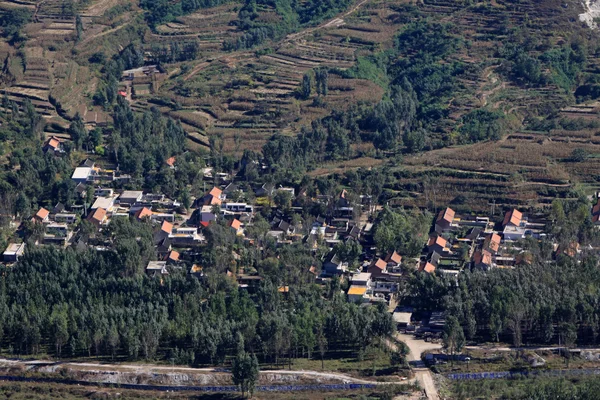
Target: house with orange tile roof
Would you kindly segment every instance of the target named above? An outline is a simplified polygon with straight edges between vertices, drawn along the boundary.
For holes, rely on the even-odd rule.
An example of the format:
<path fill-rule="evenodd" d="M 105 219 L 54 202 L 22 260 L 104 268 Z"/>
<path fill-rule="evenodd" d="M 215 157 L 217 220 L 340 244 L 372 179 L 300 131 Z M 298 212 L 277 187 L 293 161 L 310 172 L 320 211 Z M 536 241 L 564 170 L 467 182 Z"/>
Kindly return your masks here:
<path fill-rule="evenodd" d="M 483 245 L 483 249 L 489 251 L 490 253 L 495 254 L 499 251 L 501 241 L 501 237 L 497 234 L 496 233 L 492 233 L 487 235 L 484 241 Z"/>
<path fill-rule="evenodd" d="M 40 222 L 45 223 L 49 222 L 49 216 L 50 212 L 46 209 L 42 207 L 43 208 L 40 208 L 36 214 L 35 213 L 34 219 L 36 222 Z"/>
<path fill-rule="evenodd" d="M 435 272 L 436 268 L 435 266 L 428 262 L 421 262 L 419 266 L 418 271 L 423 272 L 430 273 L 430 274 Z"/>
<path fill-rule="evenodd" d="M 139 220 L 141 220 L 145 218 L 151 218 L 152 214 L 153 214 L 151 210 L 149 208 L 145 207 L 143 207 L 135 213 L 135 218 Z"/>
<path fill-rule="evenodd" d="M 57 154 L 64 153 L 64 151 L 62 148 L 62 144 L 58 138 L 54 136 L 51 136 L 46 142 L 43 148 L 43 152 L 46 153 Z"/>
<path fill-rule="evenodd" d="M 387 273 L 387 264 L 383 259 L 379 258 L 378 259 L 373 261 L 369 267 L 368 266 L 367 272 L 370 273 L 373 278 L 381 277 L 383 275 Z"/>
<path fill-rule="evenodd" d="M 519 210 L 513 209 L 514 210 L 507 211 L 503 220 L 502 225 L 503 227 L 511 225 L 517 227 L 521 226 L 523 215 Z"/>
<path fill-rule="evenodd" d="M 442 253 L 447 250 L 446 245 L 447 247 L 447 240 L 441 236 L 437 235 L 435 235 L 430 237 L 428 242 L 427 245 L 428 251 L 429 253 L 436 252 L 441 254 Z"/>
<path fill-rule="evenodd" d="M 454 220 L 455 216 L 455 211 L 450 208 L 446 208 L 445 210 L 441 210 L 438 215 L 435 222 L 435 232 L 440 233 L 446 232 L 451 230 L 451 226 Z"/>
<path fill-rule="evenodd" d="M 475 252 L 473 256 L 473 263 L 474 267 L 484 270 L 488 270 L 493 267 L 493 262 L 492 253 L 487 250 L 481 250 Z"/>
<path fill-rule="evenodd" d="M 241 221 L 240 221 L 237 219 L 233 219 L 228 222 L 228 226 L 232 228 L 236 233 L 238 235 L 242 235 L 243 233 L 243 231 Z"/>
<path fill-rule="evenodd" d="M 98 208 L 88 215 L 88 221 L 95 225 L 97 228 L 103 225 L 107 222 L 107 211 L 102 208 Z"/>

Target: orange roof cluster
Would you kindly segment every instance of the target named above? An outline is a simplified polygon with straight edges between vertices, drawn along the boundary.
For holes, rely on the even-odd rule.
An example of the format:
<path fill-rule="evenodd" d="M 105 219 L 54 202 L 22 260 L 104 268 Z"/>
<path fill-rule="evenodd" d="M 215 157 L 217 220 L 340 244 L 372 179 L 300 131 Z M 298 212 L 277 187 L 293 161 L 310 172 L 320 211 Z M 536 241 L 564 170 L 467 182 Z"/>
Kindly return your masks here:
<path fill-rule="evenodd" d="M 504 226 L 509 225 L 520 226 L 522 219 L 523 216 L 521 212 L 515 209 L 512 210 L 507 212 L 505 215 L 502 225 Z"/>

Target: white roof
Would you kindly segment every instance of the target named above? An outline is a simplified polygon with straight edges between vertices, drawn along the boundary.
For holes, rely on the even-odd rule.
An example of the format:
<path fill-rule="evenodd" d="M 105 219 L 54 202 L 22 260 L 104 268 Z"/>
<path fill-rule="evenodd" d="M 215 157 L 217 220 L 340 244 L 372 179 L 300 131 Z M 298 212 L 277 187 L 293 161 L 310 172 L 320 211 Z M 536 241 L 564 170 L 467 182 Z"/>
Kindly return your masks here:
<path fill-rule="evenodd" d="M 7 255 L 23 254 L 25 247 L 25 243 L 18 244 L 14 243 L 10 243 L 4 253 L 2 254 Z"/>
<path fill-rule="evenodd" d="M 397 323 L 402 323 L 409 324 L 411 320 L 412 312 L 394 312 L 392 316 L 393 317 L 393 321 Z"/>
<path fill-rule="evenodd" d="M 129 190 L 123 192 L 120 197 L 121 199 L 125 198 L 130 199 L 138 199 L 142 197 L 143 196 L 143 192 L 141 191 L 129 191 Z"/>
<path fill-rule="evenodd" d="M 92 169 L 93 168 L 85 167 L 77 167 L 74 172 L 72 176 L 72 179 L 78 179 L 76 180 L 86 179 L 91 175 Z"/>
<path fill-rule="evenodd" d="M 111 209 L 113 207 L 115 199 L 114 197 L 97 197 L 91 208 L 94 210 L 100 208 L 107 210 Z"/>
<path fill-rule="evenodd" d="M 166 262 L 164 261 L 150 261 L 148 264 L 146 269 L 149 270 L 161 270 L 166 267 Z"/>
<path fill-rule="evenodd" d="M 370 280 L 371 278 L 371 273 L 366 273 L 362 272 L 364 273 L 359 273 L 352 276 L 352 282 L 366 282 Z"/>

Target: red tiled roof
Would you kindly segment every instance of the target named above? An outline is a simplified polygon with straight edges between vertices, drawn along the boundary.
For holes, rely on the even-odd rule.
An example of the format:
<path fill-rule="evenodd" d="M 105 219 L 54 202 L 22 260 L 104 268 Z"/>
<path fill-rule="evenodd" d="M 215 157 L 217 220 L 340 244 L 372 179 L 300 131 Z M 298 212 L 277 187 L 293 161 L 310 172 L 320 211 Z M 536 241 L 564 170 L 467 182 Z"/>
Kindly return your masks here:
<path fill-rule="evenodd" d="M 492 256 L 490 252 L 486 250 L 482 250 L 484 251 L 478 251 L 473 255 L 473 259 L 476 264 L 483 264 L 491 266 L 492 262 Z"/>
<path fill-rule="evenodd" d="M 168 253 L 167 259 L 173 261 L 179 261 L 180 253 L 176 251 L 173 250 Z"/>
<path fill-rule="evenodd" d="M 522 213 L 519 211 L 515 209 L 512 210 L 507 212 L 505 215 L 502 225 L 505 226 L 509 224 L 511 224 L 515 226 L 519 226 L 521 224 L 522 218 Z"/>
<path fill-rule="evenodd" d="M 201 220 L 200 225 L 204 227 L 208 227 L 210 222 L 211 221 L 202 221 Z"/>
<path fill-rule="evenodd" d="M 235 219 L 234 219 L 230 221 L 229 224 L 230 227 L 236 230 L 239 230 L 241 227 L 241 222 L 239 220 Z"/>
<path fill-rule="evenodd" d="M 49 211 L 43 207 L 39 209 L 40 210 L 36 213 L 35 217 L 40 218 L 38 219 L 42 220 L 46 219 L 49 215 Z"/>
<path fill-rule="evenodd" d="M 592 213 L 593 215 L 600 214 L 600 199 L 599 199 L 596 205 L 595 204 L 592 210 Z"/>
<path fill-rule="evenodd" d="M 484 247 L 486 247 L 490 249 L 496 253 L 499 249 L 501 239 L 499 235 L 495 233 L 494 233 L 487 236 L 484 242 Z"/>
<path fill-rule="evenodd" d="M 432 273 L 436 270 L 436 267 L 431 264 L 432 263 L 427 262 L 425 263 L 421 263 L 418 270 L 423 272 Z"/>
<path fill-rule="evenodd" d="M 455 211 L 450 208 L 446 208 L 446 209 L 439 212 L 436 222 L 442 221 L 443 220 L 449 223 L 451 223 L 454 219 L 455 215 Z"/>
<path fill-rule="evenodd" d="M 370 267 L 374 267 L 377 268 L 382 271 L 386 269 L 387 265 L 387 263 L 382 259 L 380 258 L 378 259 L 372 263 Z"/>
<path fill-rule="evenodd" d="M 54 148 L 52 149 L 56 149 L 59 147 L 60 143 L 58 139 L 54 137 L 51 137 L 48 142 L 47 144 L 48 146 Z"/>
<path fill-rule="evenodd" d="M 214 186 L 208 194 L 214 197 L 220 198 L 222 194 L 222 190 Z"/>
<path fill-rule="evenodd" d="M 430 247 L 436 244 L 442 247 L 446 247 L 447 241 L 443 237 L 439 236 L 431 236 L 429 240 L 427 246 Z"/>
<path fill-rule="evenodd" d="M 173 167 L 176 161 L 176 158 L 175 157 L 171 157 L 166 160 L 166 164 L 172 167 Z"/>
<path fill-rule="evenodd" d="M 99 223 L 103 222 L 106 217 L 107 213 L 107 210 L 102 208 L 98 208 L 91 214 L 90 214 L 88 218 L 90 221 Z"/>
<path fill-rule="evenodd" d="M 135 215 L 136 218 L 138 219 L 142 219 L 146 217 L 150 217 L 152 215 L 152 211 L 146 207 L 144 207 L 138 211 Z"/>
<path fill-rule="evenodd" d="M 167 221 L 163 221 L 161 227 L 161 231 L 162 231 L 169 234 L 172 234 L 173 224 Z"/>
<path fill-rule="evenodd" d="M 389 263 L 392 262 L 396 264 L 400 264 L 402 260 L 402 256 L 400 255 L 395 251 L 391 252 L 393 253 L 388 254 L 385 261 Z"/>

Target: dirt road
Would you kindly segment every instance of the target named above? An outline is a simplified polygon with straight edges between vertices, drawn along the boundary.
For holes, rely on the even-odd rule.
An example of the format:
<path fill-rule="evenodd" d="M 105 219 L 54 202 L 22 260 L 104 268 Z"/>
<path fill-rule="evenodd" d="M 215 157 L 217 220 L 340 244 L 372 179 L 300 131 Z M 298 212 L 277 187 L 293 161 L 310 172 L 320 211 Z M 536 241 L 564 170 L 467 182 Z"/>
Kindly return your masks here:
<path fill-rule="evenodd" d="M 442 346 L 439 344 L 427 342 L 415 339 L 414 336 L 406 334 L 396 333 L 394 338 L 405 343 L 411 351 L 407 357 L 411 365 L 413 365 L 416 379 L 420 384 L 429 400 L 440 400 L 439 394 L 433 380 L 431 372 L 424 364 L 421 360 L 421 356 L 425 351 L 440 350 Z"/>

